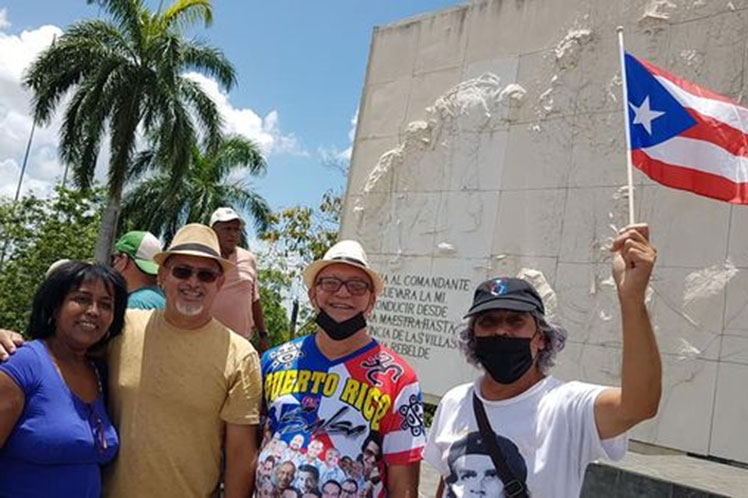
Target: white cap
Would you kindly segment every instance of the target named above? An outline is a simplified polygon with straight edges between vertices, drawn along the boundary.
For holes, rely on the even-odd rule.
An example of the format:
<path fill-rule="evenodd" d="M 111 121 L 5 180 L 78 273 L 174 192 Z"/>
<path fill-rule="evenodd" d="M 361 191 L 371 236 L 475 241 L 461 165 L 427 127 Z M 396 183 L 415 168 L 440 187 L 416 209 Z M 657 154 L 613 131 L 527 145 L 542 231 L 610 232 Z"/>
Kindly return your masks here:
<path fill-rule="evenodd" d="M 239 220 L 242 226 L 244 226 L 245 222 L 233 208 L 229 207 L 220 207 L 213 212 L 210 219 L 210 227 L 213 227 L 215 223 L 220 222 L 226 222 L 235 220 Z"/>

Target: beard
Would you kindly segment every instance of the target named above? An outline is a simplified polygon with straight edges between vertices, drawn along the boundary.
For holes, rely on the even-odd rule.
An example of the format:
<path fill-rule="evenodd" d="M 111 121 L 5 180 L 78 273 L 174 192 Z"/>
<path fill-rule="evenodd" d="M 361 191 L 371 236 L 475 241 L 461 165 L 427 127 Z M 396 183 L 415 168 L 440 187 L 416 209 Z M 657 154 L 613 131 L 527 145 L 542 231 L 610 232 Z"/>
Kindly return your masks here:
<path fill-rule="evenodd" d="M 177 299 L 176 305 L 177 311 L 181 314 L 188 316 L 194 316 L 198 315 L 202 312 L 204 308 L 204 304 L 199 304 L 185 303 Z"/>

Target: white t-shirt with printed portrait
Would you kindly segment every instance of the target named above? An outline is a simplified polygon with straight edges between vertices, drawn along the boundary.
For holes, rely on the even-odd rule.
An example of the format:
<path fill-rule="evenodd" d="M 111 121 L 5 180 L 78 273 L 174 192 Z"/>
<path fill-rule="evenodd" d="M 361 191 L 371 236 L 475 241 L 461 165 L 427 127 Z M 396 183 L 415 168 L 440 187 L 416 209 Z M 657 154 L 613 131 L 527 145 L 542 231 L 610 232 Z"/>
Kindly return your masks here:
<path fill-rule="evenodd" d="M 594 417 L 594 403 L 597 396 L 607 387 L 579 382 L 563 382 L 552 377 L 547 377 L 527 391 L 513 398 L 500 401 L 487 401 L 480 396 L 479 381 L 455 387 L 442 398 L 435 415 L 424 452 L 424 459 L 440 472 L 446 484 L 443 497 L 503 496 L 503 485 L 482 443 L 473 409 L 472 394 L 477 391 L 507 462 L 515 476 L 524 479 L 533 498 L 577 497 L 580 493 L 586 468 L 589 463 L 600 458 L 620 460 L 627 450 L 627 438 L 625 434 L 608 440 L 600 440 Z"/>

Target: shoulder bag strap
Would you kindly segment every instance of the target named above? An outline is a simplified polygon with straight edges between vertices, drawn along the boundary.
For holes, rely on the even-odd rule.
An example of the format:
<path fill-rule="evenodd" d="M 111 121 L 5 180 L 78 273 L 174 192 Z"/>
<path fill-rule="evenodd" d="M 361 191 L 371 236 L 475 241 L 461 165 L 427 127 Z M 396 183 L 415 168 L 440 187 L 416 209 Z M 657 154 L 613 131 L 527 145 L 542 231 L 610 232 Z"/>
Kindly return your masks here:
<path fill-rule="evenodd" d="M 488 451 L 492 461 L 499 476 L 504 484 L 504 492 L 505 496 L 515 498 L 526 498 L 529 496 L 524 482 L 516 478 L 507 463 L 503 453 L 497 441 L 496 435 L 492 429 L 489 422 L 483 405 L 477 396 L 473 391 L 473 406 L 481 437 Z"/>

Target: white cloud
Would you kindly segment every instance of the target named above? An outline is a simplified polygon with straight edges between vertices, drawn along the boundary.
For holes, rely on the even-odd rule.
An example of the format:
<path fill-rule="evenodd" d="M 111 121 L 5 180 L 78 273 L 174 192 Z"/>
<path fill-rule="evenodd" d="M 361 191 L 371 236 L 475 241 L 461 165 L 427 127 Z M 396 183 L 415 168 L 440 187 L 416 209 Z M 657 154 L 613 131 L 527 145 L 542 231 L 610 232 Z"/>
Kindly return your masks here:
<path fill-rule="evenodd" d="M 291 134 L 283 134 L 280 129 L 278 111 L 272 110 L 263 118 L 249 108 L 235 108 L 229 100 L 228 94 L 221 89 L 216 81 L 201 74 L 192 72 L 185 75 L 200 84 L 203 89 L 216 103 L 224 119 L 225 131 L 229 133 L 236 133 L 247 137 L 256 142 L 266 156 L 274 154 L 288 154 L 302 156 L 309 156 L 295 135 Z"/>
<path fill-rule="evenodd" d="M 22 86 L 21 81 L 26 68 L 40 52 L 50 45 L 54 37 L 62 33 L 61 29 L 55 26 L 45 25 L 33 30 L 26 30 L 17 35 L 12 35 L 4 31 L 10 26 L 5 8 L 0 13 L 0 194 L 14 196 L 25 151 L 33 123 L 30 111 L 31 92 Z M 33 142 L 22 187 L 22 193 L 32 190 L 41 196 L 51 192 L 57 176 L 62 177 L 63 169 L 57 157 L 56 149 L 59 118 L 55 117 L 48 127 L 36 127 Z"/>
<path fill-rule="evenodd" d="M 21 166 L 13 159 L 0 160 L 0 178 L 4 179 L 0 185 L 0 196 L 13 198 L 16 192 L 18 179 L 20 174 Z M 21 196 L 25 192 L 32 190 L 36 195 L 43 197 L 47 196 L 52 193 L 53 183 L 49 181 L 28 175 L 26 175 L 22 185 Z"/>
<path fill-rule="evenodd" d="M 30 113 L 31 92 L 22 85 L 24 71 L 40 52 L 47 48 L 56 36 L 60 36 L 64 31 L 57 26 L 46 25 L 12 34 L 7 31 L 10 25 L 6 8 L 0 10 L 0 195 L 14 196 L 20 170 L 33 121 Z M 283 134 L 280 129 L 278 112 L 272 111 L 263 119 L 250 109 L 234 107 L 215 81 L 197 73 L 190 73 L 189 77 L 199 82 L 216 102 L 224 117 L 227 131 L 242 134 L 256 141 L 266 155 L 281 154 L 308 155 L 297 138 L 292 134 Z M 55 184 L 61 181 L 65 169 L 57 155 L 58 135 L 64 101 L 48 126 L 36 128 L 22 188 L 22 195 L 30 190 L 40 195 L 51 193 Z M 104 138 L 95 176 L 98 181 L 106 182 L 106 163 L 109 157 L 109 142 Z"/>
<path fill-rule="evenodd" d="M 340 149 L 334 146 L 329 147 L 318 147 L 318 153 L 323 164 L 333 166 L 345 165 L 350 161 L 352 152 L 352 146 L 350 146 L 345 149 Z"/>
<path fill-rule="evenodd" d="M 351 127 L 349 131 L 348 136 L 349 140 L 352 144 L 355 138 L 356 129 L 357 125 L 358 117 L 358 109 L 357 109 L 354 115 L 351 119 L 350 123 Z"/>
<path fill-rule="evenodd" d="M 8 29 L 11 25 L 7 18 L 7 10 L 7 8 L 0 9 L 0 30 Z"/>
<path fill-rule="evenodd" d="M 358 110 L 350 120 L 350 128 L 348 134 L 349 145 L 345 149 L 341 149 L 335 146 L 318 148 L 318 153 L 323 164 L 339 170 L 346 174 L 352 156 L 353 140 L 354 142 L 358 116 Z"/>

